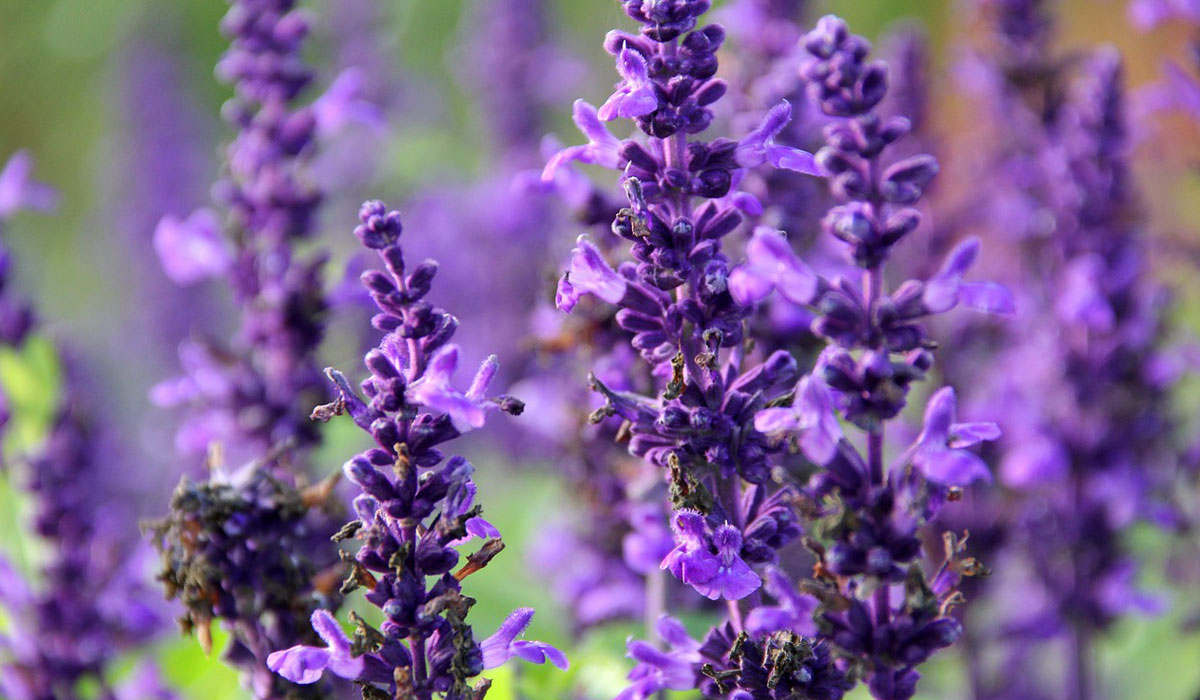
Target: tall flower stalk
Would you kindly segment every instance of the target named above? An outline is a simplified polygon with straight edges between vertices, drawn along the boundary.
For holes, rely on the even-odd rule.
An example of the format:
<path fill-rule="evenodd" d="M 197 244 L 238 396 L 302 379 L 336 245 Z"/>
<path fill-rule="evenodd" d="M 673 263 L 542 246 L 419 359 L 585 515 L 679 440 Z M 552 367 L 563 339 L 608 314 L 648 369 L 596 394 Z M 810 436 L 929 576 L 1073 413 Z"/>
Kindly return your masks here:
<path fill-rule="evenodd" d="M 158 386 L 153 397 L 161 404 L 187 404 L 192 410 L 176 439 L 182 457 L 206 453 L 211 476 L 200 482 L 185 478 L 173 495 L 167 517 L 147 527 L 162 555 L 161 577 L 169 597 L 178 599 L 186 606 L 181 621 L 185 631 L 195 630 L 206 650 L 211 646 L 210 623 L 221 620 L 232 634 L 224 658 L 241 670 L 256 698 L 318 697 L 331 691 L 330 684 L 302 687 L 285 681 L 266 669 L 267 655 L 280 648 L 317 639 L 309 620 L 315 609 L 336 608 L 341 598 L 336 588 L 339 566 L 335 553 L 321 549 L 336 527 L 329 515 L 332 479 L 310 486 L 303 454 L 320 436 L 306 409 L 322 397 L 317 351 L 322 338 L 326 301 L 321 276 L 325 253 L 303 254 L 300 245 L 311 234 L 321 196 L 308 170 L 319 130 L 361 112 L 355 92 L 339 85 L 310 105 L 299 99 L 315 77 L 300 56 L 310 22 L 293 0 L 233 0 L 221 26 L 232 44 L 217 65 L 216 74 L 235 88 L 222 114 L 237 133 L 225 152 L 223 177 L 214 188 L 215 196 L 228 210 L 224 236 L 216 212 L 204 208 L 181 220 L 167 215 L 157 227 L 154 242 L 167 274 L 183 285 L 211 277 L 222 277 L 233 293 L 240 327 L 231 343 L 189 342 L 180 351 L 186 375 Z"/>
<path fill-rule="evenodd" d="M 33 549 L 45 549 L 32 581 L 28 581 L 7 558 L 0 557 L 0 605 L 8 622 L 0 644 L 0 688 L 7 697 L 35 700 L 61 700 L 88 697 L 112 700 L 118 697 L 170 697 L 149 663 L 127 679 L 117 682 L 117 664 L 121 655 L 140 650 L 164 629 L 163 612 L 149 602 L 146 553 L 131 536 L 133 525 L 112 498 L 111 474 L 130 467 L 113 445 L 113 427 L 97 420 L 100 398 L 83 391 L 78 368 L 59 355 L 62 378 L 60 386 L 37 388 L 51 391 L 50 420 L 37 445 L 9 445 L 18 453 L 5 455 L 7 474 L 16 480 L 31 502 L 32 530 L 39 540 Z M 58 193 L 31 178 L 32 159 L 21 151 L 0 172 L 0 229 L 12 214 L 24 209 L 49 210 L 55 205 Z M 38 331 L 30 305 L 16 298 L 10 276 L 12 261 L 9 250 L 0 243 L 0 346 L 6 351 L 27 351 L 30 337 Z M 34 421 L 38 411 L 31 406 L 16 405 L 6 392 L 2 427 L 7 430 L 10 420 Z M 91 682 L 98 690 L 89 695 L 83 686 Z M 12 416 L 10 407 L 24 414 Z"/>
<path fill-rule="evenodd" d="M 466 432 L 483 426 L 488 413 L 497 410 L 520 415 L 523 404 L 507 395 L 487 395 L 499 365 L 495 355 L 485 361 L 465 391 L 453 387 L 452 376 L 458 364 L 459 346 L 450 343 L 459 323 L 452 315 L 424 300 L 439 267 L 430 259 L 408 269 L 399 243 L 402 227 L 399 214 L 374 201 L 363 204 L 356 234 L 364 246 L 377 252 L 387 271 L 366 271 L 362 279 L 380 310 L 371 323 L 387 335 L 364 359 L 371 376 L 362 382 L 365 402 L 339 371 L 326 370 L 340 393 L 336 401 L 316 411 L 324 419 L 347 413 L 378 445 L 345 462 L 344 473 L 362 491 L 354 500 L 355 519 L 343 527 L 334 539 L 361 541 L 343 590 L 366 589 L 365 599 L 380 610 L 385 618 L 378 630 L 352 614 L 357 629 L 352 642 L 327 610 L 314 611 L 312 622 L 326 646 L 297 646 L 271 654 L 269 667 L 295 683 L 315 683 L 326 672 L 359 683 L 365 697 L 427 700 L 435 695 L 451 700 L 483 698 L 490 682 L 471 683 L 484 669 L 499 666 L 514 656 L 539 664 L 548 661 L 565 670 L 567 658 L 551 645 L 518 639 L 533 617 L 533 609 L 516 609 L 493 636 L 478 642 L 466 617 L 475 600 L 462 594 L 461 581 L 486 566 L 504 547 L 497 529 L 481 517 L 470 463 L 458 455 L 447 459 L 441 447 Z M 461 563 L 457 546 L 481 538 L 483 543 Z"/>
<path fill-rule="evenodd" d="M 803 68 L 815 101 L 835 120 L 819 161 L 799 149 L 775 143 L 791 115 L 786 101 L 770 109 L 759 127 L 740 140 L 694 141 L 712 120 L 709 106 L 726 91 L 714 77 L 723 31 L 716 25 L 695 28 L 708 2 L 648 3 L 630 0 L 625 12 L 642 24 L 640 36 L 611 32 L 606 40 L 623 80 L 599 110 L 576 102 L 575 118 L 590 140 L 552 157 L 544 174 L 548 180 L 566 163 L 577 160 L 620 169 L 629 206 L 617 215 L 612 230 L 630 242 L 633 261 L 611 268 L 598 249 L 583 237 L 559 286 L 558 304 L 570 312 L 585 294 L 618 306 L 617 320 L 652 371 L 660 393 L 650 396 L 614 390 L 593 376 L 591 382 L 607 401 L 599 416 L 618 415 L 626 421 L 630 452 L 662 470 L 673 512 L 675 544 L 661 566 L 709 599 L 726 601 L 728 616 L 700 643 L 691 640 L 677 623 L 666 617 L 656 626 L 665 650 L 640 641 L 630 644 L 630 653 L 639 662 L 622 697 L 641 698 L 663 689 L 701 688 L 709 696 L 737 693 L 838 697 L 853 684 L 832 661 L 835 647 L 878 698 L 910 698 L 917 678 L 915 666 L 957 636 L 957 623 L 946 614 L 959 573 L 967 568 L 957 544 L 930 584 L 918 564 L 919 546 L 915 529 L 932 515 L 947 493 L 947 486 L 965 483 L 988 472 L 962 448 L 996 435 L 993 424 L 955 424 L 953 392 L 944 389 L 931 402 L 925 431 L 889 475 L 883 470 L 883 423 L 900 412 L 908 386 L 930 368 L 927 333 L 915 321 L 961 303 L 1002 312 L 1012 304 L 1003 289 L 961 279 L 978 251 L 977 243 L 960 247 L 935 279 L 908 283 L 891 295 L 884 286 L 883 264 L 892 245 L 916 228 L 920 215 L 910 207 L 936 172 L 936 163 L 926 155 L 883 166 L 882 151 L 909 130 L 905 119 L 880 120 L 872 112 L 887 91 L 884 67 L 864 62 L 869 46 L 833 17 L 824 20 L 805 42 L 814 58 Z M 720 240 L 742 221 L 731 187 L 746 170 L 766 165 L 831 176 L 835 196 L 843 202 L 826 217 L 826 230 L 851 245 L 852 261 L 864 269 L 864 286 L 818 278 L 775 232 L 759 229 L 747 248 L 748 264 L 731 273 Z M 814 332 L 840 345 L 826 350 L 813 374 L 802 378 L 795 358 L 780 350 L 763 357 L 744 334 L 744 320 L 773 291 L 818 313 Z M 808 501 L 834 544 L 827 552 L 813 542 L 821 558 L 821 582 L 806 586 L 821 598 L 818 619 L 825 640 L 798 636 L 818 632 L 810 617 L 819 600 L 799 592 L 779 565 L 781 549 L 800 535 L 798 503 Z M 802 467 L 785 460 L 787 441 L 775 436 L 795 432 L 810 460 L 824 468 L 804 487 Z M 646 140 L 618 140 L 601 123 L 619 117 L 635 119 Z M 867 431 L 865 458 L 840 436 L 838 413 Z M 889 592 L 906 579 L 911 594 L 895 606 Z"/>

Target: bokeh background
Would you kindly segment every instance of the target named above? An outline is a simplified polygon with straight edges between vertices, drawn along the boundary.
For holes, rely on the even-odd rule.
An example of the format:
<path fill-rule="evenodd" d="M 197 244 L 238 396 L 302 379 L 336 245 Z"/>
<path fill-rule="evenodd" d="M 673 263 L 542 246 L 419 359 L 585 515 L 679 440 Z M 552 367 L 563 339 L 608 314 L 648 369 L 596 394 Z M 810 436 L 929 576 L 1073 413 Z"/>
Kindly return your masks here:
<path fill-rule="evenodd" d="M 212 67 L 226 45 L 216 26 L 227 5 L 220 0 L 0 0 L 0 160 L 22 147 L 35 153 L 38 177 L 62 190 L 62 205 L 53 216 L 20 216 L 6 233 L 18 259 L 17 284 L 36 300 L 49 333 L 82 351 L 107 400 L 105 408 L 139 444 L 137 479 L 112 472 L 113 483 L 128 493 L 131 520 L 159 515 L 178 476 L 171 468 L 171 418 L 154 412 L 145 398 L 151 385 L 176 371 L 175 347 L 162 344 L 163 331 L 182 339 L 197 318 L 215 328 L 230 327 L 227 304 L 217 289 L 195 289 L 162 298 L 152 292 L 166 285 L 150 244 L 154 225 L 162 214 L 184 214 L 207 202 L 220 146 L 230 135 L 218 112 L 230 91 L 214 79 Z M 334 250 L 335 271 L 356 246 L 349 230 L 361 199 L 377 196 L 399 206 L 436 188 L 465 188 L 488 174 L 492 153 L 483 124 L 488 117 L 472 94 L 481 67 L 472 65 L 472 42 L 485 41 L 470 0 L 313 0 L 315 35 L 309 58 L 324 81 L 349 62 L 370 61 L 375 78 L 372 97 L 386 112 L 384 132 L 351 128 L 325 151 L 372 152 L 372 158 L 342 158 L 319 169 L 330 194 L 314 244 Z M 478 627 L 491 630 L 513 606 L 534 604 L 539 610 L 530 636 L 569 647 L 548 591 L 523 558 L 534 535 L 547 529 L 563 488 L 548 470 L 485 453 L 473 454 L 489 518 L 506 534 L 510 549 L 472 581 Z M 1166 120 L 1156 126 L 1167 132 L 1137 152 L 1138 183 L 1155 231 L 1156 256 L 1162 274 L 1182 289 L 1181 327 L 1196 326 L 1193 249 L 1197 244 L 1200 177 L 1168 177 L 1200 159 L 1200 142 L 1187 126 Z M 1200 687 L 1200 638 L 1187 626 L 1188 594 L 1174 593 L 1167 615 L 1123 621 L 1101 648 L 1101 670 L 1108 697 L 1189 700 Z M 849 0 L 816 4 L 845 16 L 857 32 L 876 38 L 902 20 L 924 24 L 934 45 L 934 128 L 953 159 L 956 126 L 971 118 L 971 106 L 956 95 L 947 71 L 968 32 L 963 7 L 949 0 Z M 602 100 L 611 88 L 611 58 L 600 45 L 607 29 L 628 24 L 615 0 L 555 0 L 551 25 L 566 62 L 546 83 L 549 124 L 567 139 L 574 138 L 568 115 L 574 97 Z M 1165 27 L 1147 35 L 1132 31 L 1118 0 L 1075 0 L 1061 3 L 1060 37 L 1065 48 L 1110 43 L 1123 50 L 1133 87 L 1158 79 L 1162 58 L 1185 54 L 1186 29 Z M 602 629 L 572 648 L 571 673 L 527 666 L 519 683 L 502 670 L 489 698 L 560 698 L 576 686 L 608 698 L 623 686 L 625 637 L 637 630 L 617 625 Z M 190 699 L 244 697 L 234 672 L 202 654 L 193 639 L 168 637 L 156 649 L 168 681 Z M 37 558 L 37 544 L 19 535 L 23 504 L 8 475 L 0 488 L 0 546 L 26 566 Z M 0 360 L 2 379 L 35 403 L 53 399 L 54 371 L 31 357 Z M 931 664 L 920 698 L 962 698 L 964 683 L 953 651 Z M 334 471 L 359 445 L 353 432 L 333 427 L 316 461 Z M 338 342 L 336 321 L 327 362 L 357 372 L 355 341 Z M 1134 533 L 1153 573 L 1164 556 L 1164 544 L 1150 531 Z"/>

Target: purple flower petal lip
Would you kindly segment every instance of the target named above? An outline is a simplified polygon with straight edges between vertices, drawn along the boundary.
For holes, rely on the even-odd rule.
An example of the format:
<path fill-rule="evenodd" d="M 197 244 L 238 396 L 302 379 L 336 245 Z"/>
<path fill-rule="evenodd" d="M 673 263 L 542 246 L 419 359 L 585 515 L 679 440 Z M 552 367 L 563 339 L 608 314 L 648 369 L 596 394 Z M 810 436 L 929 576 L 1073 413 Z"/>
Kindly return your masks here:
<path fill-rule="evenodd" d="M 512 645 L 514 655 L 530 663 L 543 664 L 548 661 L 561 670 L 569 670 L 569 661 L 563 652 L 552 645 L 542 642 L 517 640 Z"/>
<path fill-rule="evenodd" d="M 808 458 L 818 465 L 828 464 L 836 454 L 837 446 L 843 436 L 830 390 L 820 376 L 821 366 L 819 361 L 812 374 L 804 376 L 797 384 L 795 404 L 791 407 L 780 407 L 764 409 L 756 414 L 754 425 L 756 430 L 769 435 L 777 435 L 799 431 L 801 449 Z"/>
<path fill-rule="evenodd" d="M 729 281 L 729 289 L 735 300 L 743 304 L 752 304 L 760 301 L 768 295 L 772 289 L 778 290 L 783 297 L 794 304 L 803 305 L 810 303 L 816 295 L 818 284 L 817 276 L 789 247 L 782 233 L 766 227 L 758 227 L 747 247 L 747 262 L 732 271 Z"/>
<path fill-rule="evenodd" d="M 698 651 L 701 645 L 688 634 L 685 626 L 677 619 L 664 614 L 655 622 L 655 631 L 658 637 L 669 645 L 674 650 Z"/>
<path fill-rule="evenodd" d="M 777 168 L 783 168 L 807 174 L 820 176 L 824 174 L 817 164 L 814 155 L 797 148 L 774 144 L 774 138 L 784 129 L 791 118 L 792 109 L 788 100 L 782 100 L 779 104 L 769 110 L 758 127 L 738 143 L 735 153 L 735 158 L 738 165 L 744 168 L 753 168 L 768 163 Z"/>
<path fill-rule="evenodd" d="M 406 389 L 406 394 L 410 400 L 446 414 L 459 432 L 465 432 L 482 427 L 485 423 L 487 411 L 483 401 L 474 399 L 453 388 L 450 380 L 458 365 L 458 346 L 450 344 L 437 349 L 429 359 L 423 375 Z M 484 367 L 479 371 L 484 372 L 488 365 L 485 361 Z"/>
<path fill-rule="evenodd" d="M 634 118 L 654 112 L 658 107 L 658 100 L 653 82 L 649 78 L 646 58 L 638 51 L 625 47 L 617 54 L 616 67 L 623 80 L 619 87 L 597 111 L 597 117 L 602 121 L 611 121 L 617 118 Z"/>
<path fill-rule="evenodd" d="M 153 244 L 165 273 L 177 284 L 188 285 L 224 274 L 232 265 L 233 255 L 228 243 L 221 234 L 221 223 L 216 213 L 207 207 L 195 211 L 183 221 L 169 214 L 160 220 L 153 233 Z"/>
<path fill-rule="evenodd" d="M 959 243 L 948 255 L 941 269 L 926 282 L 923 294 L 923 301 L 929 313 L 940 313 L 951 309 L 960 304 L 981 311 L 1003 315 L 1015 314 L 1015 303 L 1010 292 L 1001 285 L 985 282 L 970 283 L 964 282 L 963 277 L 977 259 L 980 249 L 979 238 L 971 237 Z"/>
<path fill-rule="evenodd" d="M 467 520 L 466 525 L 467 532 L 472 535 L 481 539 L 496 538 L 501 536 L 500 531 L 488 521 L 481 517 L 474 517 Z"/>
<path fill-rule="evenodd" d="M 599 117 L 595 107 L 583 100 L 578 100 L 574 103 L 573 114 L 573 121 L 588 140 L 588 144 L 566 147 L 550 157 L 542 173 L 542 181 L 548 183 L 555 182 L 558 173 L 565 165 L 576 161 L 589 164 L 594 164 L 613 169 L 619 168 L 621 160 L 619 153 L 620 141 L 610 133 Z"/>
<path fill-rule="evenodd" d="M 349 124 L 360 124 L 378 132 L 386 129 L 386 119 L 379 107 L 365 98 L 366 84 L 366 75 L 362 68 L 355 65 L 341 72 L 332 82 L 327 90 L 313 102 L 312 108 L 318 129 L 327 134 L 335 133 Z"/>
<path fill-rule="evenodd" d="M 0 220 L 6 219 L 18 211 L 27 210 L 50 212 L 57 208 L 59 200 L 59 192 L 49 185 L 35 181 L 31 176 L 34 164 L 32 156 L 29 151 L 23 149 L 14 153 L 0 172 Z"/>
<path fill-rule="evenodd" d="M 300 645 L 270 654 L 267 660 L 268 668 L 296 684 L 311 684 L 317 682 L 327 670 L 345 679 L 356 680 L 362 673 L 364 666 L 364 658 L 353 656 L 349 640 L 329 611 L 318 609 L 312 615 L 311 621 L 314 629 L 328 646 L 322 648 Z"/>
<path fill-rule="evenodd" d="M 495 633 L 480 643 L 485 670 L 500 667 L 515 655 L 532 663 L 542 664 L 549 661 L 561 670 L 568 669 L 568 661 L 561 651 L 547 643 L 516 640 L 528 627 L 534 615 L 533 608 L 518 608 L 509 615 Z"/>
<path fill-rule="evenodd" d="M 976 480 L 990 482 L 992 477 L 986 465 L 979 457 L 963 448 L 981 441 L 999 439 L 1000 428 L 993 423 L 982 422 L 959 424 L 954 422 L 956 411 L 956 395 L 952 387 L 943 387 L 930 398 L 927 404 L 923 429 L 908 454 L 913 464 L 922 469 L 926 477 L 933 481 L 951 486 L 964 486 Z"/>
<path fill-rule="evenodd" d="M 711 599 L 739 600 L 751 594 L 761 586 L 761 580 L 740 556 L 742 541 L 741 532 L 731 525 L 726 523 L 716 529 L 712 536 L 713 543 L 718 551 L 718 568 L 712 577 L 706 581 L 688 582 L 700 593 Z"/>
<path fill-rule="evenodd" d="M 590 293 L 611 304 L 618 304 L 625 295 L 627 283 L 624 278 L 611 268 L 598 249 L 587 239 L 586 235 L 581 235 L 577 240 L 577 245 L 573 252 L 569 269 L 560 281 L 556 294 L 556 306 L 569 314 L 583 294 Z"/>

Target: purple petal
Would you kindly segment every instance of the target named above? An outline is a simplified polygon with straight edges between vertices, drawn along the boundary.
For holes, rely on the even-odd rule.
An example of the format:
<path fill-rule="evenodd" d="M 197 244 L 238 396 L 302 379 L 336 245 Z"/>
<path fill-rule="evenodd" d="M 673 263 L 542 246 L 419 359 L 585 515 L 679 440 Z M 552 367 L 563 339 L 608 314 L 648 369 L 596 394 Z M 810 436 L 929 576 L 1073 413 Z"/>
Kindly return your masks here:
<path fill-rule="evenodd" d="M 576 100 L 573 106 L 573 121 L 582 134 L 588 139 L 589 145 L 593 146 L 596 150 L 611 151 L 614 157 L 620 144 L 619 140 L 611 134 L 598 115 L 598 110 L 589 103 L 583 100 Z M 611 164 L 600 160 L 589 161 L 609 167 L 616 167 L 615 159 Z"/>
<path fill-rule="evenodd" d="M 187 219 L 182 221 L 169 215 L 160 220 L 153 234 L 153 244 L 165 273 L 176 283 L 186 285 L 223 274 L 232 265 L 232 256 L 227 241 L 222 237 L 220 222 L 215 212 L 206 208 L 195 210 Z"/>
<path fill-rule="evenodd" d="M 791 630 L 796 621 L 796 615 L 791 611 L 782 607 L 772 606 L 760 606 L 753 609 L 746 618 L 745 625 L 747 631 L 755 635 L 764 634 L 784 630 Z"/>
<path fill-rule="evenodd" d="M 956 412 L 956 396 L 952 387 L 944 387 L 933 394 L 927 402 L 923 429 L 918 441 L 922 443 L 936 444 L 943 446 L 948 442 L 950 435 L 950 428 L 954 421 Z"/>
<path fill-rule="evenodd" d="M 382 111 L 377 106 L 364 98 L 366 87 L 365 72 L 355 65 L 343 71 L 334 79 L 327 91 L 314 101 L 312 107 L 318 129 L 327 134 L 334 133 L 348 124 L 355 123 L 363 125 L 377 131 L 383 130 L 387 124 Z"/>
<path fill-rule="evenodd" d="M 547 643 L 534 641 L 515 641 L 513 645 L 514 654 L 526 661 L 537 664 L 543 664 L 548 661 L 561 670 L 569 669 L 569 663 L 562 651 Z"/>
<path fill-rule="evenodd" d="M 572 162 L 578 161 L 588 163 L 594 162 L 589 155 L 590 151 L 587 146 L 580 145 L 565 148 L 554 154 L 548 161 L 542 172 L 541 179 L 544 183 L 554 182 L 559 174 L 561 168 Z"/>
<path fill-rule="evenodd" d="M 496 668 L 504 664 L 513 655 L 512 644 L 515 639 L 524 632 L 530 623 L 535 612 L 532 608 L 518 608 L 509 615 L 494 634 L 481 642 L 480 646 L 483 653 L 484 667 L 488 669 Z"/>
<path fill-rule="evenodd" d="M 299 645 L 286 650 L 273 652 L 267 657 L 267 667 L 284 678 L 294 683 L 301 684 L 310 684 L 318 682 L 329 664 L 330 656 L 329 650 Z"/>
<path fill-rule="evenodd" d="M 482 539 L 495 538 L 502 536 L 498 529 L 482 517 L 472 517 L 467 520 L 466 525 L 466 529 L 469 534 Z"/>
<path fill-rule="evenodd" d="M 998 425 L 993 422 L 972 422 L 970 423 L 956 423 L 951 426 L 949 444 L 950 448 L 959 448 L 971 446 L 980 442 L 998 440 L 1002 434 Z"/>
<path fill-rule="evenodd" d="M 761 586 L 761 580 L 742 559 L 737 558 L 728 566 L 721 566 L 713 577 L 704 582 L 691 584 L 695 590 L 711 600 L 723 599 L 728 600 L 739 600 L 751 594 Z"/>
<path fill-rule="evenodd" d="M 718 554 L 724 562 L 729 563 L 740 553 L 743 540 L 741 532 L 729 523 L 725 523 L 717 528 L 714 532 L 712 539 Z"/>
<path fill-rule="evenodd" d="M 750 168 L 759 166 L 766 162 L 768 158 L 767 148 L 772 142 L 773 138 L 785 128 L 791 117 L 791 105 L 784 99 L 766 114 L 760 125 L 739 142 L 735 152 L 735 159 L 738 165 L 745 168 Z"/>
<path fill-rule="evenodd" d="M 422 380 L 447 385 L 450 381 L 457 368 L 459 349 L 457 345 L 449 344 L 437 349 L 428 360 Z"/>
<path fill-rule="evenodd" d="M 811 269 L 797 257 L 779 233 L 760 227 L 755 233 L 747 247 L 747 257 L 752 268 L 752 272 L 773 283 L 783 296 L 791 302 L 802 305 L 809 303 L 816 294 L 817 286 L 817 278 Z"/>
<path fill-rule="evenodd" d="M 58 192 L 51 186 L 32 180 L 33 160 L 31 154 L 24 149 L 13 154 L 0 173 L 0 219 L 6 218 L 18 211 L 26 209 L 47 212 L 56 208 L 58 203 Z"/>
<path fill-rule="evenodd" d="M 350 647 L 350 641 L 338 623 L 328 611 L 323 609 L 316 609 L 311 616 L 311 623 L 314 630 L 326 643 L 331 651 L 349 653 Z"/>
<path fill-rule="evenodd" d="M 992 282 L 970 282 L 960 284 L 958 288 L 958 302 L 968 308 L 988 313 L 1010 316 L 1016 313 L 1016 304 L 1010 291 L 1002 285 Z"/>
<path fill-rule="evenodd" d="M 611 304 L 619 303 L 626 293 L 627 281 L 613 270 L 604 259 L 599 250 L 584 237 L 580 235 L 573 253 L 566 283 L 570 293 L 565 297 L 577 299 L 582 293 L 590 293 Z"/>
<path fill-rule="evenodd" d="M 777 407 L 760 410 L 755 416 L 754 421 L 755 429 L 765 434 L 776 434 L 798 430 L 800 425 L 796 411 L 792 408 Z"/>
<path fill-rule="evenodd" d="M 798 148 L 783 146 L 771 145 L 766 148 L 766 158 L 773 166 L 815 176 L 823 176 L 823 172 L 817 164 L 813 154 Z"/>
<path fill-rule="evenodd" d="M 969 451 L 944 448 L 930 451 L 920 464 L 927 478 L 935 482 L 950 486 L 965 486 L 976 480 L 991 482 L 990 471 L 981 459 Z"/>
<path fill-rule="evenodd" d="M 0 557 L 0 601 L 7 610 L 18 610 L 29 604 L 33 598 L 27 583 L 16 571 L 6 557 Z"/>
<path fill-rule="evenodd" d="M 677 619 L 663 614 L 655 623 L 655 630 L 658 637 L 673 648 L 694 650 L 699 648 L 698 642 L 691 638 L 683 624 Z"/>
<path fill-rule="evenodd" d="M 559 280 L 556 290 L 555 299 L 555 303 L 556 307 L 566 313 L 570 313 L 576 305 L 583 294 L 577 291 L 570 282 L 568 274 L 564 274 Z"/>
<path fill-rule="evenodd" d="M 149 396 L 152 403 L 159 407 L 171 407 L 181 405 L 196 397 L 199 393 L 193 380 L 187 376 L 180 376 L 161 381 L 152 387 Z"/>
<path fill-rule="evenodd" d="M 759 302 L 769 296 L 774 287 L 770 280 L 763 276 L 751 266 L 741 266 L 734 269 L 730 274 L 728 282 L 730 293 L 739 304 L 748 306 Z"/>
<path fill-rule="evenodd" d="M 643 85 L 649 82 L 647 61 L 641 53 L 626 46 L 621 49 L 616 60 L 616 68 L 618 72 L 625 80 L 638 85 Z"/>
<path fill-rule="evenodd" d="M 447 389 L 431 384 L 422 384 L 410 387 L 408 394 L 414 401 L 449 416 L 456 429 L 463 432 L 482 427 L 486 421 L 486 411 L 484 407 L 452 389 Z"/>

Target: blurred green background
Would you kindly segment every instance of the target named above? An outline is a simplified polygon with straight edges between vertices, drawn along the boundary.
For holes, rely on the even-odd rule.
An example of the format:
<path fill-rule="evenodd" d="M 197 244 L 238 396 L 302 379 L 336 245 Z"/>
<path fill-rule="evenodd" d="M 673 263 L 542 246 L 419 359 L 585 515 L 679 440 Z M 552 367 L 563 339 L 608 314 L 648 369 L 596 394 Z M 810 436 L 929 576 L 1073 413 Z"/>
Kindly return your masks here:
<path fill-rule="evenodd" d="M 125 209 L 138 205 L 137 183 L 126 166 L 132 129 L 152 116 L 139 113 L 151 105 L 129 97 L 130 69 L 150 48 L 173 60 L 194 132 L 207 159 L 193 166 L 195 205 L 201 204 L 216 172 L 216 152 L 229 133 L 217 115 L 229 91 L 214 79 L 211 68 L 226 45 L 216 26 L 227 5 L 220 0 L 0 0 L 0 160 L 22 147 L 34 151 L 38 177 L 62 189 L 63 204 L 55 216 L 20 216 L 7 233 L 20 262 L 17 284 L 36 300 L 52 334 L 86 350 L 101 373 L 115 413 L 129 417 L 136 431 L 153 424 L 143 397 L 150 384 L 172 372 L 171 353 L 129 355 L 128 323 L 139 310 L 138 267 L 155 263 L 150 247 L 151 219 L 131 217 Z M 480 116 L 459 79 L 467 0 L 378 0 L 379 41 L 394 64 L 400 95 L 389 110 L 381 167 L 362 191 L 334 198 L 324 210 L 321 241 L 344 254 L 353 242 L 345 231 L 361 198 L 380 195 L 397 204 L 430 181 L 465 182 L 479 175 Z M 485 635 L 515 606 L 534 605 L 539 611 L 529 637 L 568 645 L 546 586 L 528 572 L 521 552 L 562 496 L 557 481 L 534 470 L 503 472 L 485 456 L 475 455 L 483 500 L 491 520 L 504 532 L 510 548 L 490 567 L 470 579 L 470 593 L 481 601 L 474 614 L 478 629 Z M 1200 639 L 1180 632 L 1181 612 L 1150 620 L 1126 620 L 1103 646 L 1102 671 L 1109 698 L 1191 699 L 1200 687 Z M 606 699 L 619 690 L 628 667 L 623 657 L 625 637 L 639 630 L 620 626 L 603 630 L 571 650 L 571 673 L 531 666 L 500 672 L 490 698 L 566 698 L 579 688 Z M 1162 55 L 1182 55 L 1183 32 L 1168 29 L 1145 37 L 1126 28 L 1123 2 L 1096 0 L 1064 2 L 1061 29 L 1066 47 L 1112 42 L 1126 51 L 1134 84 L 1154 79 Z M 600 45 L 606 30 L 625 22 L 614 0 L 555 0 L 555 24 L 560 43 L 589 67 L 586 80 L 571 88 L 592 101 L 603 99 L 611 83 L 611 60 Z M 941 77 L 962 35 L 962 9 L 946 0 L 847 0 L 817 4 L 845 16 L 857 31 L 873 38 L 899 18 L 916 18 L 930 29 Z M 191 699 L 246 697 L 232 672 L 202 655 L 193 640 L 169 638 L 160 645 L 159 658 L 170 682 Z M 1172 228 L 1195 210 L 1196 178 L 1166 188 L 1154 178 L 1164 166 L 1197 157 L 1195 143 L 1184 142 L 1169 151 L 1139 154 L 1148 207 L 1167 237 L 1186 236 Z M 0 357 L 0 380 L 24 393 L 26 406 L 47 408 L 54 374 L 36 349 L 24 357 Z M 954 652 L 933 663 L 920 696 L 929 700 L 965 696 Z M 0 487 L 1 539 L 9 553 L 36 547 L 18 535 L 22 498 L 7 483 Z M 340 9 L 339 0 L 312 0 L 317 35 L 309 57 L 319 71 L 338 47 L 326 29 Z M 359 446 L 354 431 L 335 423 L 318 462 L 335 468 Z M 938 130 L 952 134 L 956 120 L 970 119 L 969 108 L 955 102 L 950 81 L 936 77 L 934 86 L 947 106 L 935 112 Z M 1162 571 L 1163 543 L 1150 532 L 1135 534 L 1154 571 Z M 165 472 L 138 508 L 140 517 L 154 514 L 153 493 L 164 495 L 177 476 Z M 557 132 L 570 135 L 570 93 L 554 115 Z M 1166 267 L 1179 280 L 1189 276 Z"/>

